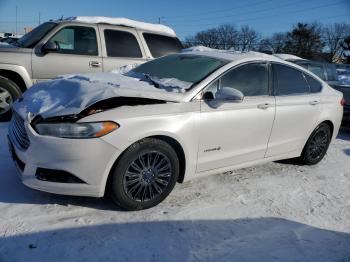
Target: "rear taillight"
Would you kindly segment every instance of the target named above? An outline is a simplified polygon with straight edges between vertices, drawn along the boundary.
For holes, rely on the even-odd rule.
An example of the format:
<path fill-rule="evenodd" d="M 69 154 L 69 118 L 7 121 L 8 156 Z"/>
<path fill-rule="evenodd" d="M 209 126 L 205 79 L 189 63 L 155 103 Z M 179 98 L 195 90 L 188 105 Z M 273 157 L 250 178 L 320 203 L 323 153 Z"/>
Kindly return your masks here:
<path fill-rule="evenodd" d="M 342 98 L 342 100 L 340 102 L 341 106 L 345 106 L 346 102 L 344 98 Z"/>

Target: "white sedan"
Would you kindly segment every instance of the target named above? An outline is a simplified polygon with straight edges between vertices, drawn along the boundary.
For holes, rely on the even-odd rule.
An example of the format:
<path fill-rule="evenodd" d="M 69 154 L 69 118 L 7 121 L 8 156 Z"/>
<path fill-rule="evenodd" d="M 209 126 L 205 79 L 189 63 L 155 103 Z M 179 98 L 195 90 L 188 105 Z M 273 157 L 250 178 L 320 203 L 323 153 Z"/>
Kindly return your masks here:
<path fill-rule="evenodd" d="M 238 53 L 196 48 L 178 54 L 166 56 L 141 65 L 126 73 L 118 73 L 65 76 L 49 82 L 39 84 L 28 90 L 13 106 L 13 115 L 9 128 L 9 147 L 24 184 L 35 189 L 58 194 L 103 197 L 107 191 L 119 206 L 128 210 L 149 208 L 158 204 L 166 198 L 178 182 L 210 173 L 216 173 L 282 159 L 297 158 L 300 164 L 314 165 L 323 159 L 332 140 L 337 136 L 343 113 L 343 95 L 331 88 L 315 75 L 303 68 L 272 56 L 254 52 Z"/>

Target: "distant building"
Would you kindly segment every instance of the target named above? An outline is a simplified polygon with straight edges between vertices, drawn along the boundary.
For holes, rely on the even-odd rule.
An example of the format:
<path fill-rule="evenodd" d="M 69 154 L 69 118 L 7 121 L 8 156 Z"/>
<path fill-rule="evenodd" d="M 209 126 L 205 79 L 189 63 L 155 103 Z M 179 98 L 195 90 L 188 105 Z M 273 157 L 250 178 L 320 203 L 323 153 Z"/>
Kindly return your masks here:
<path fill-rule="evenodd" d="M 31 27 L 24 27 L 24 32 L 25 34 L 33 30 L 33 28 Z"/>

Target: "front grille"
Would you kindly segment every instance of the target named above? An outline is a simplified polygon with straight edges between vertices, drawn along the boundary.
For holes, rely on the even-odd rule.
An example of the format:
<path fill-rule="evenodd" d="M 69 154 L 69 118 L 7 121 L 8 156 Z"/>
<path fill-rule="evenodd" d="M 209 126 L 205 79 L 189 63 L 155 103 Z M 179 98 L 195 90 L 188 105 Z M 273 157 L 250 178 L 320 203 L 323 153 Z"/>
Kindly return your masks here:
<path fill-rule="evenodd" d="M 12 117 L 10 125 L 9 132 L 13 142 L 21 149 L 25 150 L 29 147 L 30 143 L 24 124 L 24 120 L 21 118 L 19 114 L 14 111 L 13 112 Z"/>

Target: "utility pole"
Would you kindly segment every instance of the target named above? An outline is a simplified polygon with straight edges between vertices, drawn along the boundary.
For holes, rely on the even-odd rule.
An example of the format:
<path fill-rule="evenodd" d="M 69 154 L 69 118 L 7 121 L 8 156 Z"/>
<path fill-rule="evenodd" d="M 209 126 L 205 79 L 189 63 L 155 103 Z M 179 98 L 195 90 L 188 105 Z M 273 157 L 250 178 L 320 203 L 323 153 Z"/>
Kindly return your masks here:
<path fill-rule="evenodd" d="M 41 13 L 39 11 L 38 17 L 39 21 L 39 26 L 41 23 Z"/>
<path fill-rule="evenodd" d="M 16 4 L 16 37 L 18 33 L 18 27 L 17 23 L 18 25 L 18 19 L 17 21 L 18 17 L 18 13 L 17 15 L 18 11 L 18 8 Z"/>
<path fill-rule="evenodd" d="M 166 17 L 163 16 L 161 17 L 159 17 L 158 20 L 158 24 L 162 24 L 160 23 L 164 22 L 164 18 Z M 163 21 L 162 22 L 162 20 L 163 20 Z"/>

